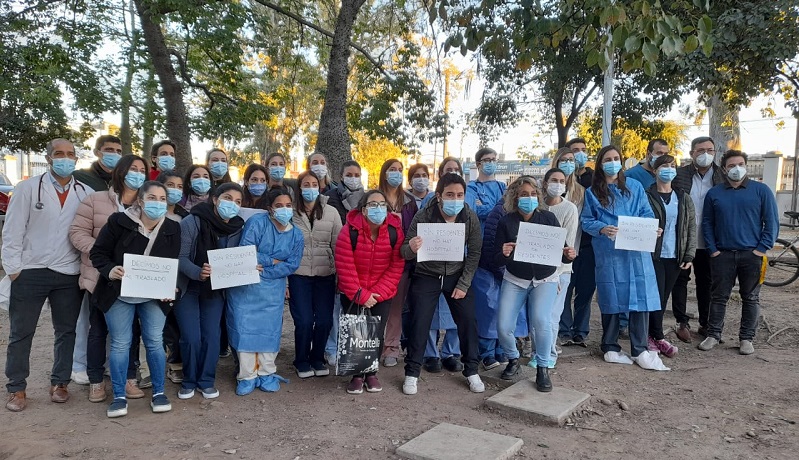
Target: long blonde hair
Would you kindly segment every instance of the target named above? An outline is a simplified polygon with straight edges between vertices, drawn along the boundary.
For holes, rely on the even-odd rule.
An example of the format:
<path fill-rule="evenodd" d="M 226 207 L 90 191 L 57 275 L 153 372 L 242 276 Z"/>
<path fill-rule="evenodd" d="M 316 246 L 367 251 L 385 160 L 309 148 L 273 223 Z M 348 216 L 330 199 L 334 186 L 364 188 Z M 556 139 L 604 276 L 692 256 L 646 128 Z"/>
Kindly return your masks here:
<path fill-rule="evenodd" d="M 503 208 L 508 213 L 512 213 L 518 211 L 518 205 L 517 201 L 520 189 L 525 183 L 531 185 L 540 204 L 542 202 L 541 191 L 537 183 L 536 179 L 528 175 L 523 175 L 518 178 L 508 186 L 504 198 Z"/>
<path fill-rule="evenodd" d="M 566 199 L 577 206 L 578 210 L 582 210 L 583 204 L 584 203 L 585 189 L 578 181 L 575 174 L 574 173 L 567 175 L 566 182 Z M 562 156 L 567 153 L 572 153 L 571 149 L 567 147 L 561 147 L 556 153 L 553 158 L 552 163 L 552 168 L 559 168 L 559 163 Z"/>

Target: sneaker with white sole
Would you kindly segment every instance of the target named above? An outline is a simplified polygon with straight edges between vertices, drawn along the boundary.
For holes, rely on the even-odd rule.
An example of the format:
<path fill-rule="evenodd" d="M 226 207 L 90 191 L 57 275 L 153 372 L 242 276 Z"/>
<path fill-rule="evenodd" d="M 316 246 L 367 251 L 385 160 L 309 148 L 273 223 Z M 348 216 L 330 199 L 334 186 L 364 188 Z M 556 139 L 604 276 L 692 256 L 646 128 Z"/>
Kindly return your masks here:
<path fill-rule="evenodd" d="M 120 417 L 127 415 L 127 402 L 125 398 L 115 398 L 109 406 L 107 410 L 107 417 L 111 418 L 115 418 Z"/>
<path fill-rule="evenodd" d="M 628 365 L 632 365 L 633 363 L 632 359 L 623 352 L 609 351 L 604 354 L 604 361 L 610 363 L 623 364 Z"/>
<path fill-rule="evenodd" d="M 154 413 L 162 413 L 167 412 L 171 410 L 171 404 L 166 396 L 162 393 L 153 396 L 151 403 L 151 408 Z"/>
<path fill-rule="evenodd" d="M 753 354 L 755 350 L 752 341 L 748 340 L 741 340 L 740 343 L 739 353 L 742 355 L 748 355 Z"/>
<path fill-rule="evenodd" d="M 481 379 L 479 375 L 475 374 L 467 377 L 469 385 L 470 391 L 477 393 L 481 393 L 485 391 L 485 386 Z"/>
<path fill-rule="evenodd" d="M 305 365 L 298 368 L 295 368 L 297 374 L 299 378 L 304 379 L 312 377 L 314 377 L 315 374 L 313 369 L 309 366 Z"/>
<path fill-rule="evenodd" d="M 193 389 L 185 388 L 181 388 L 178 392 L 178 398 L 182 400 L 184 400 L 191 399 L 195 394 L 195 390 Z"/>
<path fill-rule="evenodd" d="M 323 363 L 319 363 L 315 364 L 312 364 L 311 367 L 314 374 L 314 376 L 319 377 L 327 376 L 331 373 L 330 372 L 327 366 Z"/>
<path fill-rule="evenodd" d="M 73 371 L 71 374 L 71 381 L 79 385 L 89 385 L 90 383 L 88 376 L 86 371 L 76 372 Z"/>
<path fill-rule="evenodd" d="M 704 351 L 708 351 L 712 349 L 719 344 L 719 340 L 713 337 L 708 336 L 708 337 L 703 340 L 698 346 L 697 348 L 700 350 Z"/>
<path fill-rule="evenodd" d="M 416 377 L 406 376 L 402 387 L 404 395 L 415 395 L 417 392 L 417 384 L 418 378 Z"/>
<path fill-rule="evenodd" d="M 208 388 L 200 389 L 200 392 L 205 399 L 214 399 L 220 396 L 219 390 L 214 387 L 210 387 Z"/>
<path fill-rule="evenodd" d="M 398 365 L 398 359 L 395 357 L 389 356 L 384 358 L 383 363 L 385 367 L 393 367 Z"/>

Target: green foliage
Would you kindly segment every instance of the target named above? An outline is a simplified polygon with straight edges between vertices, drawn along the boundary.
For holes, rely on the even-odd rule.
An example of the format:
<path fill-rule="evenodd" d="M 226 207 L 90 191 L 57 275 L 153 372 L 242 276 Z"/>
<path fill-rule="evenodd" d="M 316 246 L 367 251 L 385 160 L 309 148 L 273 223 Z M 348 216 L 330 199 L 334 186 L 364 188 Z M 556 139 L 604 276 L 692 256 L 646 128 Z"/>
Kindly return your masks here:
<path fill-rule="evenodd" d="M 652 139 L 659 138 L 666 140 L 671 148 L 673 155 L 679 158 L 685 152 L 678 152 L 675 147 L 686 140 L 686 133 L 688 125 L 669 120 L 649 119 L 643 119 L 636 121 L 629 120 L 618 116 L 614 121 L 611 137 L 611 143 L 621 149 L 621 154 L 626 158 L 644 158 L 648 142 Z M 601 138 L 602 128 L 601 109 L 589 111 L 580 116 L 575 126 L 577 137 L 585 138 L 589 152 L 596 152 L 602 147 Z"/>

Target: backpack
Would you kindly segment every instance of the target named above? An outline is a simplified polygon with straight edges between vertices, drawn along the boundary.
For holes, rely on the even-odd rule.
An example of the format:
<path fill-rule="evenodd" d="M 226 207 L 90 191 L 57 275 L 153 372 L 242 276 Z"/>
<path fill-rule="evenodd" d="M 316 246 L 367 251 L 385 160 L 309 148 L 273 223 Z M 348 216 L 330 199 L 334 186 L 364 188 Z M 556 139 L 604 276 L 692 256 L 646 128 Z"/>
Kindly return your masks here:
<path fill-rule="evenodd" d="M 351 244 L 353 252 L 355 252 L 357 246 L 358 234 L 358 230 L 353 226 L 348 224 L 349 226 L 349 231 L 351 240 Z M 388 231 L 391 248 L 394 249 L 397 242 L 397 228 L 389 224 L 388 227 Z"/>

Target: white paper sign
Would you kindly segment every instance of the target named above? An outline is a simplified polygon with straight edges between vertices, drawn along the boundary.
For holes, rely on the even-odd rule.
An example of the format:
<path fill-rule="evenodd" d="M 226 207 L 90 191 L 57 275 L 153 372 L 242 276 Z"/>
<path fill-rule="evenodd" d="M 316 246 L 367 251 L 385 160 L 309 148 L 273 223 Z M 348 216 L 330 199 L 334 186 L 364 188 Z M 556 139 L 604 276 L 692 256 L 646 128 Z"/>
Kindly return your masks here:
<path fill-rule="evenodd" d="M 254 245 L 247 246 L 207 251 L 209 263 L 211 267 L 211 282 L 212 290 L 222 289 L 230 287 L 254 284 L 258 283 L 260 279 L 259 273 L 256 268 L 257 264 L 257 251 Z"/>
<path fill-rule="evenodd" d="M 656 246 L 658 223 L 658 219 L 652 218 L 645 218 L 625 216 L 619 216 L 618 221 L 618 230 L 615 240 L 615 249 L 648 252 L 654 252 Z"/>
<path fill-rule="evenodd" d="M 549 266 L 559 267 L 562 263 L 563 250 L 566 238 L 567 230 L 561 227 L 552 226 L 521 222 L 519 226 L 513 260 L 519 262 L 523 262 Z"/>
<path fill-rule="evenodd" d="M 463 261 L 465 249 L 465 223 L 420 223 L 417 227 L 417 235 L 422 238 L 422 245 L 417 254 L 417 262 L 434 261 Z"/>
<path fill-rule="evenodd" d="M 174 299 L 178 272 L 178 260 L 174 259 L 128 254 L 124 254 L 123 268 L 125 273 L 122 279 L 121 288 L 121 296 L 151 299 Z"/>
<path fill-rule="evenodd" d="M 242 207 L 239 212 L 239 216 L 246 222 L 249 218 L 257 214 L 262 214 L 268 212 L 266 210 L 258 209 L 246 208 Z"/>

